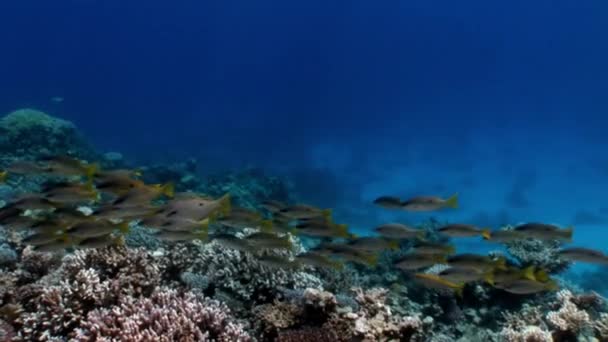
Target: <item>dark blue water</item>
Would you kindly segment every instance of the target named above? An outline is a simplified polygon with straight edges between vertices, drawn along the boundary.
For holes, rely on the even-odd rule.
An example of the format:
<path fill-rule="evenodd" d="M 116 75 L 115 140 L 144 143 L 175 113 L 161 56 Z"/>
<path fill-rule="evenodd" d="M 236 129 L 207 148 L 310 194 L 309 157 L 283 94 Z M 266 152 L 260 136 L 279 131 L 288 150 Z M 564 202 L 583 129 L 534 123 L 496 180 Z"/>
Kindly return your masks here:
<path fill-rule="evenodd" d="M 423 220 L 423 215 L 398 215 L 370 207 L 369 202 L 380 194 L 461 194 L 461 210 L 441 215 L 440 219 L 467 220 L 494 226 L 534 219 L 577 226 L 576 241 L 598 246 L 598 236 L 604 236 L 608 217 L 608 62 L 608 4 L 604 1 L 511 1 L 502 3 L 479 1 L 230 1 L 44 1 L 4 1 L 0 6 L 0 113 L 23 107 L 34 107 L 73 121 L 100 150 L 124 152 L 127 157 L 154 160 L 199 157 L 204 169 L 253 165 L 289 174 L 297 173 L 310 184 L 303 196 L 335 209 L 356 230 L 363 231 L 376 222 L 392 219 Z M 50 100 L 57 96 L 65 99 L 60 104 Z"/>

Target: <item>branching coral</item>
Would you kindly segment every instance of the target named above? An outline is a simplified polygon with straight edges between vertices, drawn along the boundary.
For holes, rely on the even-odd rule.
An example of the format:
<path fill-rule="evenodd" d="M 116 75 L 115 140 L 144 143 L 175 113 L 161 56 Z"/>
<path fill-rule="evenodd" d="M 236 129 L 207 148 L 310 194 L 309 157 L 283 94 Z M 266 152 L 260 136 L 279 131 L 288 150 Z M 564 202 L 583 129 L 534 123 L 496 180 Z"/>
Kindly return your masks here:
<path fill-rule="evenodd" d="M 588 313 L 582 310 L 580 310 L 572 300 L 573 296 L 571 292 L 567 290 L 558 291 L 557 297 L 561 306 L 558 310 L 549 312 L 546 317 L 548 322 L 563 332 L 568 332 L 575 335 L 585 328 L 589 327 L 591 324 L 590 317 Z"/>
<path fill-rule="evenodd" d="M 77 331 L 75 341 L 123 341 L 127 342 L 150 341 L 166 342 L 175 341 L 193 341 L 245 342 L 251 340 L 249 336 L 240 325 L 233 323 L 227 308 L 217 302 L 208 300 L 192 293 L 179 294 L 176 290 L 162 289 L 152 294 L 151 298 L 143 298 L 123 297 L 120 303 L 114 307 L 95 310 L 89 313 L 87 318 Z"/>
<path fill-rule="evenodd" d="M 524 240 L 517 240 L 512 242 L 506 243 L 507 250 L 509 254 L 516 258 L 520 265 L 525 266 L 533 265 L 543 269 L 552 274 L 564 272 L 570 265 L 570 262 L 561 258 L 558 253 L 562 247 L 562 243 L 556 240 L 552 241 L 543 241 L 535 239 L 526 239 Z M 508 230 L 513 228 L 508 226 L 502 229 Z"/>
<path fill-rule="evenodd" d="M 528 326 L 519 331 L 509 328 L 504 328 L 501 334 L 502 341 L 507 342 L 553 342 L 553 339 L 551 333 L 536 326 Z"/>

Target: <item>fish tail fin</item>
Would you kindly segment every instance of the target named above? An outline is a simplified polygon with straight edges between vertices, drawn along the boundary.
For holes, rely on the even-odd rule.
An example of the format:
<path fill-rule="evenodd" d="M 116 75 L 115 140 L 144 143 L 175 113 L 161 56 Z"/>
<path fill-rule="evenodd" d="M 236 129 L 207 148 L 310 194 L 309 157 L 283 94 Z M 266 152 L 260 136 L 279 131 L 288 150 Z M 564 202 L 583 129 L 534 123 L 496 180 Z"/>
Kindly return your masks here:
<path fill-rule="evenodd" d="M 484 275 L 484 280 L 489 284 L 493 286 L 495 285 L 494 274 L 493 270 L 489 269 Z"/>
<path fill-rule="evenodd" d="M 458 284 L 454 287 L 454 291 L 455 295 L 459 298 L 462 298 L 463 296 L 463 294 L 464 284 Z"/>
<path fill-rule="evenodd" d="M 569 243 L 570 241 L 571 243 L 573 235 L 574 227 L 570 226 L 571 227 L 566 227 L 563 232 L 565 237 Z"/>
<path fill-rule="evenodd" d="M 374 254 L 363 255 L 363 261 L 369 266 L 374 267 L 377 265 L 378 261 L 378 255 Z"/>
<path fill-rule="evenodd" d="M 161 186 L 160 191 L 161 189 L 161 193 L 167 197 L 172 198 L 175 196 L 175 186 L 173 182 L 169 182 Z"/>
<path fill-rule="evenodd" d="M 534 275 L 536 281 L 542 282 L 544 283 L 549 281 L 550 279 L 549 275 L 546 270 L 542 269 L 540 269 L 536 271 Z"/>
<path fill-rule="evenodd" d="M 389 249 L 392 250 L 397 250 L 399 247 L 399 241 L 397 240 L 389 240 L 388 243 Z"/>
<path fill-rule="evenodd" d="M 482 236 L 484 240 L 490 240 L 491 238 L 491 230 L 488 228 L 482 228 L 481 232 L 481 236 Z"/>
<path fill-rule="evenodd" d="M 339 261 L 330 261 L 329 265 L 330 265 L 331 268 L 338 270 L 342 270 L 344 267 L 344 263 Z"/>
<path fill-rule="evenodd" d="M 494 262 L 495 267 L 500 270 L 507 270 L 506 261 L 507 260 L 503 257 L 499 257 Z"/>
<path fill-rule="evenodd" d="M 6 171 L 0 171 L 0 183 L 2 183 L 6 182 L 6 180 L 8 176 L 8 172 Z"/>
<path fill-rule="evenodd" d="M 446 207 L 455 209 L 458 208 L 458 195 L 457 193 L 446 199 L 445 204 Z"/>
<path fill-rule="evenodd" d="M 448 246 L 447 246 L 446 250 L 446 254 L 450 255 L 455 254 L 456 250 L 455 246 L 451 245 L 450 245 Z"/>
<path fill-rule="evenodd" d="M 332 209 L 329 209 L 329 208 L 321 211 L 323 217 L 328 220 L 331 220 L 332 213 Z"/>
<path fill-rule="evenodd" d="M 433 261 L 438 262 L 436 263 L 446 264 L 447 262 L 447 257 L 444 255 L 437 255 L 433 257 Z"/>
<path fill-rule="evenodd" d="M 526 267 L 526 268 L 522 270 L 521 274 L 523 278 L 531 280 L 536 281 L 535 274 L 535 267 L 533 264 L 532 266 Z"/>
<path fill-rule="evenodd" d="M 348 226 L 345 224 L 338 224 L 336 225 L 335 226 L 335 230 L 337 237 L 348 238 L 349 236 L 348 230 Z"/>
<path fill-rule="evenodd" d="M 219 212 L 224 216 L 229 214 L 231 210 L 231 198 L 229 193 L 225 193 L 219 200 L 218 198 L 219 206 Z"/>
<path fill-rule="evenodd" d="M 200 228 L 203 230 L 208 230 L 208 229 L 210 222 L 209 218 L 206 218 L 197 222 L 200 224 Z"/>
<path fill-rule="evenodd" d="M 273 224 L 271 220 L 262 220 L 259 225 L 262 232 L 271 232 L 273 229 Z"/>
<path fill-rule="evenodd" d="M 209 238 L 208 231 L 206 230 L 201 230 L 196 233 L 196 238 L 202 241 L 207 241 Z"/>
<path fill-rule="evenodd" d="M 93 164 L 88 164 L 84 165 L 83 170 L 84 168 L 84 173 L 86 177 L 88 180 L 92 180 L 97 173 L 98 173 L 99 169 L 100 168 L 98 163 L 91 163 Z"/>
<path fill-rule="evenodd" d="M 545 284 L 545 289 L 548 291 L 555 291 L 559 289 L 559 285 L 558 284 L 555 280 L 549 279 Z"/>
<path fill-rule="evenodd" d="M 129 231 L 129 222 L 126 221 L 121 223 L 118 226 L 119 231 L 124 234 L 127 234 Z"/>

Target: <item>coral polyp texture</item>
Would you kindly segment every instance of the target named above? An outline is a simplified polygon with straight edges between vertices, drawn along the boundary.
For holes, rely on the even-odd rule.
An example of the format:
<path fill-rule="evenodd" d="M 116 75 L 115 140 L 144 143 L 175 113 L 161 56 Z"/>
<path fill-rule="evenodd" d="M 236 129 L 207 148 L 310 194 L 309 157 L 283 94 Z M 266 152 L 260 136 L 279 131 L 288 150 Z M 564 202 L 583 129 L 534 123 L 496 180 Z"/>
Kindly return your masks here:
<path fill-rule="evenodd" d="M 199 172 L 194 157 L 182 162 L 139 165 L 117 152 L 102 154 L 90 148 L 74 124 L 28 108 L 14 112 L 0 120 L 0 297 L 0 341 L 62 341 L 139 342 L 205 341 L 350 342 L 354 341 L 471 342 L 608 341 L 608 307 L 602 295 L 570 285 L 566 276 L 575 258 L 604 261 L 605 256 L 592 250 L 563 248 L 573 231 L 550 225 L 535 224 L 491 230 L 428 219 L 419 224 L 388 224 L 363 237 L 352 233 L 347 225 L 336 222 L 332 210 L 302 203 L 290 191 L 290 181 L 252 168 L 208 175 Z M 505 239 L 494 251 L 484 254 L 456 253 L 452 238 Z M 389 196 L 377 201 L 391 207 L 457 206 L 457 195 L 449 198 L 422 198 L 405 201 Z M 607 275 L 595 271 L 592 283 L 605 286 Z"/>

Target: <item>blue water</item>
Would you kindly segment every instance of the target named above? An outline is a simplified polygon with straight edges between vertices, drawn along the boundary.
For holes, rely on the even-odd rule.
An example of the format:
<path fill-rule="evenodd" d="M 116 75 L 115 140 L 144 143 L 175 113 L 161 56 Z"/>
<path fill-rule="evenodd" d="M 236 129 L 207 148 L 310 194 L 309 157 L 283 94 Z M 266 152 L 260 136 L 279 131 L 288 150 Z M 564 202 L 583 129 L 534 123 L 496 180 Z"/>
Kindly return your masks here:
<path fill-rule="evenodd" d="M 532 220 L 575 225 L 575 243 L 605 250 L 608 220 L 608 3 L 602 0 L 574 1 L 367 1 L 253 1 L 239 0 L 217 1 L 18 0 L 0 4 L 0 114 L 22 107 L 34 107 L 74 122 L 99 150 L 123 152 L 130 159 L 143 161 L 178 160 L 193 156 L 199 159 L 203 172 L 251 165 L 295 178 L 297 194 L 304 200 L 334 208 L 337 216 L 361 234 L 382 221 L 397 220 L 415 222 L 427 219 L 428 215 L 392 213 L 369 204 L 377 195 L 461 194 L 461 209 L 434 215 L 440 220 L 465 221 L 494 227 Z M 486 248 L 479 242 L 466 242 L 466 248 Z M 52 96 L 65 98 L 61 104 L 51 101 Z"/>

